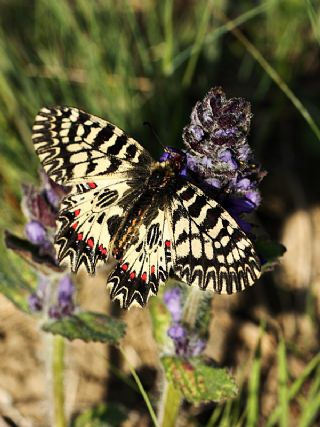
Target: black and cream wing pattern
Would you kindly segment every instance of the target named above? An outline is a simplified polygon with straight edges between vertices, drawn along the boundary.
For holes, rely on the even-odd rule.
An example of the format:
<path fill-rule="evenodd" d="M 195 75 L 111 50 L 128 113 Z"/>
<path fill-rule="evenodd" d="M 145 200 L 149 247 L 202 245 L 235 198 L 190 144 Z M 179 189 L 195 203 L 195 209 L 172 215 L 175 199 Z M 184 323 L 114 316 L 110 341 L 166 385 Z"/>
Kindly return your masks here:
<path fill-rule="evenodd" d="M 251 241 L 226 210 L 196 184 L 180 173 L 184 162 L 183 153 L 168 150 L 166 161 L 154 161 L 146 149 L 116 126 L 102 119 L 71 107 L 53 107 L 40 110 L 33 127 L 33 141 L 36 152 L 47 175 L 57 183 L 71 188 L 60 207 L 55 243 L 59 262 L 68 261 L 74 273 L 83 265 L 90 274 L 94 274 L 99 263 L 104 263 L 111 259 L 118 261 L 107 281 L 113 299 L 117 299 L 124 308 L 135 305 L 144 306 L 151 295 L 156 295 L 160 285 L 173 275 L 190 285 L 198 286 L 202 289 L 210 289 L 218 293 L 232 293 L 240 291 L 253 284 L 260 275 L 260 262 Z"/>

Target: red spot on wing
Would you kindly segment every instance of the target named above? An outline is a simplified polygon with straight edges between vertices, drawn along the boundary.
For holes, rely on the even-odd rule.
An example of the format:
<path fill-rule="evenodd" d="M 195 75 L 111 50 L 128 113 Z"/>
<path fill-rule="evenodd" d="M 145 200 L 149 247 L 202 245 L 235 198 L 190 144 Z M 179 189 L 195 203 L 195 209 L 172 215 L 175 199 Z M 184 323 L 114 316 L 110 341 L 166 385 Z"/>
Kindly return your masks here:
<path fill-rule="evenodd" d="M 93 248 L 94 244 L 94 242 L 93 238 L 89 238 L 87 241 L 87 245 L 91 248 Z"/>
<path fill-rule="evenodd" d="M 92 189 L 96 188 L 98 186 L 93 182 L 88 182 L 88 184 L 87 182 L 88 186 Z"/>
<path fill-rule="evenodd" d="M 147 273 L 145 272 L 141 275 L 141 279 L 144 281 L 148 280 L 147 279 Z"/>
<path fill-rule="evenodd" d="M 72 227 L 75 231 L 78 226 L 78 222 L 74 222 L 76 223 L 72 224 L 71 228 Z"/>
<path fill-rule="evenodd" d="M 78 209 L 74 211 L 74 215 L 77 216 L 80 214 L 80 209 Z"/>
<path fill-rule="evenodd" d="M 127 271 L 128 267 L 128 264 L 126 263 L 122 265 L 121 268 L 123 271 Z"/>
<path fill-rule="evenodd" d="M 155 272 L 155 266 L 153 265 L 152 264 L 151 268 L 150 272 L 151 270 L 151 274 L 154 274 Z"/>
<path fill-rule="evenodd" d="M 131 272 L 129 276 L 132 281 L 136 276 L 136 273 L 134 271 L 132 272 Z"/>
<path fill-rule="evenodd" d="M 83 233 L 78 233 L 77 238 L 77 240 L 82 240 L 83 238 Z"/>
<path fill-rule="evenodd" d="M 165 241 L 165 246 L 169 248 L 171 246 L 171 242 L 168 240 Z"/>
<path fill-rule="evenodd" d="M 105 248 L 104 247 L 101 243 L 98 248 L 102 255 L 106 255 L 107 253 L 107 249 Z"/>

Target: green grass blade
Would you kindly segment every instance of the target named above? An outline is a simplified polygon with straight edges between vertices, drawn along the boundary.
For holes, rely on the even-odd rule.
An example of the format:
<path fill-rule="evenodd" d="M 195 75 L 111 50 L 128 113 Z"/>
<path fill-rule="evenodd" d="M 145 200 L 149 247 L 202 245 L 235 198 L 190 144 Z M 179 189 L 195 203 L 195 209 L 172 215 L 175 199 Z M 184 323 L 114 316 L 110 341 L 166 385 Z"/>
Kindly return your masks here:
<path fill-rule="evenodd" d="M 200 53 L 208 28 L 211 14 L 210 11 L 213 5 L 212 0 L 205 0 L 202 5 L 201 19 L 198 28 L 197 34 L 196 34 L 194 43 L 192 47 L 188 63 L 182 80 L 182 84 L 187 87 L 191 82 Z"/>
<path fill-rule="evenodd" d="M 314 421 L 316 417 L 320 415 L 320 368 L 318 368 L 314 377 L 315 378 L 311 386 L 306 400 L 303 406 L 302 411 L 299 422 L 298 427 L 310 427 L 314 426 Z"/>
<path fill-rule="evenodd" d="M 255 355 L 252 366 L 249 381 L 249 391 L 247 409 L 247 427 L 254 427 L 258 424 L 259 410 L 259 391 L 260 387 L 261 365 L 261 338 L 260 338 Z"/>
<path fill-rule="evenodd" d="M 278 347 L 278 370 L 279 392 L 278 390 L 280 409 L 281 409 L 280 424 L 279 422 L 280 427 L 288 427 L 288 404 L 289 400 L 288 395 L 288 378 L 287 367 L 286 350 L 284 340 L 281 336 L 281 338 Z"/>
<path fill-rule="evenodd" d="M 165 75 L 170 75 L 172 72 L 173 47 L 173 0 L 165 0 L 164 3 L 163 17 L 164 35 L 164 41 L 163 64 L 163 71 Z"/>
<path fill-rule="evenodd" d="M 155 427 L 160 427 L 156 416 L 147 393 L 144 388 L 140 380 L 140 379 L 135 370 L 128 359 L 124 350 L 120 345 L 118 348 L 125 359 L 127 363 L 131 373 L 133 377 L 136 382 L 142 396 L 145 402 L 149 412 L 151 418 Z"/>
<path fill-rule="evenodd" d="M 318 43 L 320 44 L 320 18 L 319 14 L 317 15 L 311 0 L 305 0 L 306 4 L 306 6 L 309 18 L 311 23 L 314 36 Z"/>
<path fill-rule="evenodd" d="M 312 372 L 320 365 L 320 354 L 317 354 L 309 363 L 305 368 L 299 377 L 294 382 L 290 387 L 288 395 L 289 401 L 293 400 L 297 396 L 303 385 Z M 281 413 L 281 408 L 279 405 L 273 412 L 267 421 L 266 427 L 271 427 L 275 425 L 278 421 L 280 417 Z"/>
<path fill-rule="evenodd" d="M 224 24 L 216 28 L 207 34 L 203 41 L 203 43 L 196 47 L 193 45 L 179 52 L 173 59 L 173 71 L 180 67 L 185 61 L 189 59 L 192 54 L 198 53 L 198 51 L 207 45 L 211 44 L 220 37 L 230 31 L 230 28 L 235 28 L 254 18 L 260 14 L 265 12 L 269 6 L 268 2 L 261 5 L 257 6 L 242 14 L 233 20 L 229 21 L 230 25 Z"/>
<path fill-rule="evenodd" d="M 237 39 L 241 42 L 248 52 L 259 64 L 269 76 L 278 86 L 291 102 L 308 124 L 311 129 L 320 142 L 320 129 L 308 111 L 282 78 L 277 72 L 254 45 L 250 42 L 248 38 L 240 31 L 232 25 L 232 21 L 227 21 L 226 24 L 227 28 L 235 35 Z M 220 18 L 224 21 L 226 20 L 225 16 Z"/>

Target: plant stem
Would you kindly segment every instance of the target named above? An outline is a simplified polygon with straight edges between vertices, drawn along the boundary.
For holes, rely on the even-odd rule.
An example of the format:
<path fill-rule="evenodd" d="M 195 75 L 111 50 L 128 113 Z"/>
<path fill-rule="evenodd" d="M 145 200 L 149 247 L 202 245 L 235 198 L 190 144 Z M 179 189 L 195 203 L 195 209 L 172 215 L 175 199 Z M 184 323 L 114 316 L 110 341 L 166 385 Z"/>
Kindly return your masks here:
<path fill-rule="evenodd" d="M 171 382 L 164 379 L 162 398 L 159 409 L 159 423 L 161 427 L 174 427 L 177 421 L 182 401 L 182 394 L 174 386 Z M 187 288 L 187 295 L 184 303 L 182 320 L 191 330 L 195 327 L 199 311 L 200 304 L 204 294 L 198 287 L 192 286 Z"/>
<path fill-rule="evenodd" d="M 201 301 L 204 296 L 204 292 L 199 289 L 199 288 L 195 286 L 191 286 L 188 291 L 183 310 L 183 315 L 182 319 L 185 324 L 191 329 L 195 327 L 196 321 L 199 314 L 199 310 Z"/>
<path fill-rule="evenodd" d="M 173 384 L 164 379 L 163 391 L 162 396 L 162 401 L 160 405 L 160 409 L 158 419 L 159 417 L 159 425 L 162 427 L 173 427 L 176 425 L 176 421 L 178 416 L 182 400 L 182 397 L 180 392 L 174 388 Z"/>
<path fill-rule="evenodd" d="M 52 374 L 53 396 L 53 401 L 54 409 L 53 407 L 54 427 L 66 427 L 67 425 L 65 416 L 64 403 L 64 346 L 65 348 L 64 338 L 58 335 L 53 337 L 52 365 Z"/>

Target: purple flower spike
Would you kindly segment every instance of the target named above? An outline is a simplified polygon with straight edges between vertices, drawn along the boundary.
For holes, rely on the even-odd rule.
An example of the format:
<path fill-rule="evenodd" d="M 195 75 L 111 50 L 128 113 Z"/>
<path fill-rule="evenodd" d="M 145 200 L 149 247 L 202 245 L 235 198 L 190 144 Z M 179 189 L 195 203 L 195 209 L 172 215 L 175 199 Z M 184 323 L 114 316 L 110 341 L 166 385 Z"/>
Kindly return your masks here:
<path fill-rule="evenodd" d="M 174 322 L 178 322 L 181 319 L 182 315 L 182 303 L 181 299 L 182 295 L 181 289 L 177 287 L 175 288 L 169 289 L 169 290 L 165 292 L 163 298 L 166 305 L 171 315 Z"/>
<path fill-rule="evenodd" d="M 40 245 L 46 242 L 47 240 L 47 235 L 46 230 L 42 224 L 39 221 L 33 220 L 26 224 L 25 229 L 25 233 L 27 237 L 30 241 L 31 242 L 35 244 Z"/>
<path fill-rule="evenodd" d="M 198 101 L 192 111 L 190 124 L 183 129 L 183 140 L 188 149 L 186 155 L 187 177 L 189 173 L 197 182 L 199 186 L 205 184 L 212 187 L 214 197 L 235 219 L 245 232 L 251 229 L 250 225 L 239 216 L 245 213 L 250 213 L 260 205 L 260 194 L 257 187 L 265 174 L 255 160 L 246 139 L 250 129 L 251 112 L 250 103 L 240 98 L 227 98 L 222 88 L 217 87 L 210 90 L 202 101 Z"/>

